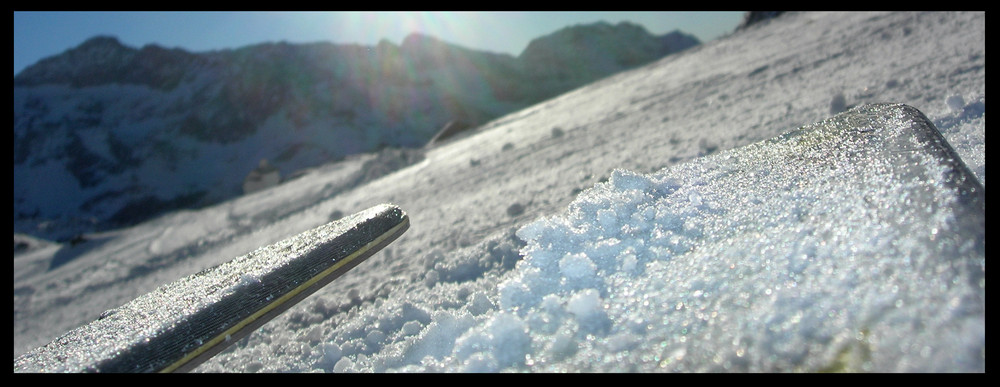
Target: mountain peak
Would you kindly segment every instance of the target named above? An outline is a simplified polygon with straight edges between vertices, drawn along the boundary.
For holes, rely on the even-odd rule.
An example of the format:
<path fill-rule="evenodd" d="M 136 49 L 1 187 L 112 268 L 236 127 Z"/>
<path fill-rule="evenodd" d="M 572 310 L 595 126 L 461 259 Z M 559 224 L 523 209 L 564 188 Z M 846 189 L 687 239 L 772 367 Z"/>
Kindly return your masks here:
<path fill-rule="evenodd" d="M 114 36 L 99 35 L 88 39 L 76 47 L 70 49 L 59 55 L 49 58 L 55 60 L 64 59 L 78 61 L 78 65 L 87 66 L 105 66 L 129 59 L 139 50 L 124 45 Z"/>
<path fill-rule="evenodd" d="M 167 49 L 154 44 L 149 44 L 139 49 L 124 45 L 116 37 L 101 35 L 88 39 L 79 45 L 62 53 L 42 60 L 28 67 L 14 77 L 14 86 L 33 86 L 43 84 L 65 84 L 75 87 L 93 86 L 111 83 L 132 84 L 143 84 L 159 88 L 169 88 L 176 84 L 185 69 L 185 65 L 196 60 L 197 56 L 180 49 Z"/>
<path fill-rule="evenodd" d="M 75 48 L 74 50 L 85 50 L 97 48 L 98 49 L 104 48 L 119 49 L 128 49 L 118 39 L 117 37 L 108 35 L 99 35 L 88 39 Z"/>
<path fill-rule="evenodd" d="M 113 36 L 96 36 L 85 41 L 76 47 L 67 50 L 60 54 L 46 58 L 26 68 L 14 78 L 14 86 L 28 86 L 46 83 L 66 83 L 78 86 L 89 85 L 95 82 L 99 83 L 119 72 L 136 54 L 137 50 L 123 45 Z"/>
<path fill-rule="evenodd" d="M 400 47 L 404 51 L 413 52 L 428 51 L 437 51 L 454 46 L 444 41 L 433 36 L 421 33 L 409 33 L 403 40 Z"/>
<path fill-rule="evenodd" d="M 640 25 L 624 21 L 617 24 L 602 21 L 597 23 L 575 25 L 561 29 L 551 34 L 532 40 L 519 57 L 530 70 L 558 79 L 573 79 L 588 82 L 605 75 L 643 64 L 700 43 L 696 38 L 678 32 L 660 36 L 653 35 Z"/>

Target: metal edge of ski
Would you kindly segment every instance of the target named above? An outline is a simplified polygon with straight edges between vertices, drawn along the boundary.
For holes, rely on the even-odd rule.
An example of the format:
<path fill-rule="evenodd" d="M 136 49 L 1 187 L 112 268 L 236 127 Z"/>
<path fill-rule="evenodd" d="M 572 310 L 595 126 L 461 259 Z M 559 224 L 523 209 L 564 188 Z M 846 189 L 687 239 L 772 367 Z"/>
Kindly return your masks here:
<path fill-rule="evenodd" d="M 95 321 L 66 333 L 50 343 L 14 359 L 14 372 L 185 372 L 191 370 L 354 267 L 386 246 L 403 234 L 409 227 L 409 216 L 395 205 L 381 204 L 256 250 L 219 265 L 162 286 L 119 307 L 105 312 Z"/>

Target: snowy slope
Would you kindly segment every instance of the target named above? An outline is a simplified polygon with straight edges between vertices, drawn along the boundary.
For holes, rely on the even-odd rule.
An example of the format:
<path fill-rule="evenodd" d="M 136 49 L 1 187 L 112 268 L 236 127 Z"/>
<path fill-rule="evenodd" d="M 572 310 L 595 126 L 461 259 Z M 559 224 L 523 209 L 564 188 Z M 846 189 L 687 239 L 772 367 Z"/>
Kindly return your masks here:
<path fill-rule="evenodd" d="M 685 195 L 657 205 L 688 210 L 687 217 L 710 217 L 695 205 L 730 194 L 698 171 L 706 156 L 768 139 L 865 102 L 896 102 L 915 106 L 929 117 L 985 186 L 985 13 L 793 13 L 641 68 L 613 76 L 491 122 L 474 135 L 427 150 L 421 161 L 378 179 L 358 178 L 395 155 L 367 155 L 317 169 L 285 184 L 203 210 L 175 213 L 125 230 L 99 235 L 79 245 L 43 245 L 15 255 L 14 352 L 16 356 L 154 287 L 376 203 L 395 202 L 411 215 L 411 229 L 392 246 L 200 367 L 198 371 L 587 371 L 815 371 L 831 369 L 886 371 L 985 371 L 985 310 L 958 310 L 968 299 L 928 291 L 924 308 L 897 306 L 892 298 L 852 299 L 842 280 L 809 291 L 828 295 L 829 309 L 813 309 L 793 303 L 767 304 L 765 295 L 786 283 L 741 281 L 736 293 L 719 293 L 758 305 L 751 317 L 764 322 L 719 318 L 706 310 L 678 308 L 677 304 L 727 277 L 709 270 L 697 270 L 699 259 L 726 251 L 716 244 L 689 253 L 690 271 L 673 271 L 663 263 L 648 274 L 623 283 L 620 277 L 589 278 L 615 290 L 615 300 L 585 290 L 540 301 L 548 314 L 520 315 L 504 297 L 525 278 L 559 281 L 531 271 L 529 262 L 539 260 L 540 223 L 575 217 L 570 204 L 600 197 L 609 210 L 626 200 L 614 197 L 616 181 L 663 182 L 666 176 L 686 182 L 708 179 L 697 196 Z M 857 320 L 873 308 L 897 308 L 891 324 L 946 329 L 947 336 L 892 337 L 877 321 L 870 330 Z M 782 207 L 771 187 L 749 187 L 748 196 L 761 195 L 770 206 Z M 783 335 L 793 329 L 810 351 L 782 347 Z M 559 275 L 587 273 L 585 260 L 569 258 Z M 686 320 L 710 321 L 716 335 L 686 330 Z M 685 318 L 652 322 L 647 316 L 664 315 L 672 308 Z M 747 266 L 760 265 L 761 256 L 727 257 Z M 650 309 L 645 316 L 615 312 L 623 306 Z M 714 236 L 689 234 L 692 247 Z M 779 243 L 768 246 L 782 256 L 791 248 Z M 880 281 L 869 272 L 853 281 Z M 611 329 L 586 329 L 594 321 Z M 904 272 L 893 279 L 918 281 Z M 901 341 L 920 347 L 894 349 Z M 739 305 L 715 304 L 723 312 Z M 867 266 L 847 266 L 843 270 L 868 270 Z"/>

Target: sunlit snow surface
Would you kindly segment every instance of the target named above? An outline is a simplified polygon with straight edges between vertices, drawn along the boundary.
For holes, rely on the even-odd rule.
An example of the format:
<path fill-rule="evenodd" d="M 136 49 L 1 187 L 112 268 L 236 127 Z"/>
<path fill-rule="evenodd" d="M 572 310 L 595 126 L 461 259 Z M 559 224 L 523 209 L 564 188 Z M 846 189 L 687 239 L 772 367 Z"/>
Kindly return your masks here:
<path fill-rule="evenodd" d="M 985 348 L 985 213 L 967 212 L 947 167 L 921 151 L 918 140 L 906 148 L 886 142 L 887 132 L 913 138 L 907 115 L 882 106 L 888 116 L 869 130 L 850 127 L 853 113 L 768 142 L 704 158 L 682 166 L 647 175 L 617 169 L 608 181 L 580 194 L 565 213 L 523 226 L 516 234 L 529 242 L 514 274 L 500 285 L 500 312 L 485 321 L 486 330 L 499 323 L 515 336 L 478 339 L 475 333 L 460 337 L 450 366 L 495 369 L 523 356 L 501 353 L 501 343 L 520 340 L 517 324 L 536 334 L 530 346 L 518 347 L 527 357 L 510 368 L 558 371 L 812 371 L 835 370 L 876 371 L 982 371 Z M 466 340 L 498 351 L 497 359 L 469 358 Z"/>
<path fill-rule="evenodd" d="M 751 372 L 800 371 L 985 371 L 985 195 L 979 183 L 967 184 L 971 175 L 931 138 L 920 136 L 936 131 L 916 110 L 904 106 L 876 105 L 853 111 L 768 141 L 711 156 L 651 174 L 615 170 L 609 180 L 581 193 L 563 214 L 543 218 L 521 227 L 516 235 L 526 241 L 521 262 L 499 282 L 496 306 L 481 294 L 470 296 L 466 307 L 422 316 L 400 314 L 399 319 L 413 318 L 412 341 L 354 363 L 335 342 L 328 343 L 319 362 L 337 360 L 333 370 L 468 372 L 712 371 Z M 352 348 L 386 340 L 383 331 L 347 343 Z M 420 316 L 429 324 L 420 333 Z"/>

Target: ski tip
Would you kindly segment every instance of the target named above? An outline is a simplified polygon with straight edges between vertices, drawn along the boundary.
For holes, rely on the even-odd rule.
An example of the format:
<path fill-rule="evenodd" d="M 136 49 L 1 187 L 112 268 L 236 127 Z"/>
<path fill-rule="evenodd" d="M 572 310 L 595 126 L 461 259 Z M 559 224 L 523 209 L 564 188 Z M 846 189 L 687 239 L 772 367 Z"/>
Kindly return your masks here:
<path fill-rule="evenodd" d="M 369 208 L 369 209 L 365 211 L 371 211 L 375 213 L 379 216 L 385 217 L 391 219 L 396 219 L 402 221 L 408 218 L 407 213 L 398 206 L 394 204 L 390 203 L 382 203 Z"/>

